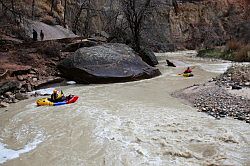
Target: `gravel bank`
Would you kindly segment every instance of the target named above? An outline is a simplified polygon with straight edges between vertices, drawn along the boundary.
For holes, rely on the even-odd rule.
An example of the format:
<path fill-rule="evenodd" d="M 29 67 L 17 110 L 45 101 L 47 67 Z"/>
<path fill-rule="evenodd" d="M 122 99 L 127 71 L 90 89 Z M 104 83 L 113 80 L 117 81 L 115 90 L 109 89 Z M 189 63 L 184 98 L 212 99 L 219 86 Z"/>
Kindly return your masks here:
<path fill-rule="evenodd" d="M 250 65 L 234 65 L 228 69 L 225 73 L 214 79 L 204 84 L 200 85 L 194 85 L 173 93 L 173 96 L 187 100 L 195 107 L 200 111 L 205 112 L 210 115 L 218 119 L 229 116 L 239 120 L 247 121 L 245 122 L 250 123 L 250 100 L 249 95 L 250 83 L 249 85 L 250 77 Z"/>

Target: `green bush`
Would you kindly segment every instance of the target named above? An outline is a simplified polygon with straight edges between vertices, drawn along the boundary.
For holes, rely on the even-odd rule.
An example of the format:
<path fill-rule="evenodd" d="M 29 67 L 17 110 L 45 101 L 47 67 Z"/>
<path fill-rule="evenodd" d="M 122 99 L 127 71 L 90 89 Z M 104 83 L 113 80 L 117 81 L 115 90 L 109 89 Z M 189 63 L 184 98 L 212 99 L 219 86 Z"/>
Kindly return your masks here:
<path fill-rule="evenodd" d="M 198 51 L 198 57 L 207 58 L 212 58 L 228 60 L 232 61 L 243 62 L 250 62 L 250 44 L 246 44 L 248 45 L 242 45 L 240 48 L 236 48 L 238 49 L 234 51 L 228 49 L 225 51 L 224 51 L 217 49 L 206 49 Z"/>
<path fill-rule="evenodd" d="M 224 58 L 225 57 L 224 53 L 225 54 L 223 51 L 216 49 L 206 49 L 198 51 L 198 55 L 197 55 L 198 57 L 209 58 L 218 58 L 216 59 L 220 58 Z"/>

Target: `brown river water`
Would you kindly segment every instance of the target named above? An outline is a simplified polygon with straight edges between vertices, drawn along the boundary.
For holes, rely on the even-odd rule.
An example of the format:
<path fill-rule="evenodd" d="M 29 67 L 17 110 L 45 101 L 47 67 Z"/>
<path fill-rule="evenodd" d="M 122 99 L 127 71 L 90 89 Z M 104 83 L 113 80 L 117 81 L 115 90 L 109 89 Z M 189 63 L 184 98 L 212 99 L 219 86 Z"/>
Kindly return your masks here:
<path fill-rule="evenodd" d="M 170 94 L 176 90 L 199 83 L 203 83 L 223 72 L 231 64 L 227 62 L 206 60 L 194 57 L 193 51 L 162 54 L 157 54 L 160 63 L 157 67 L 161 70 L 162 75 L 153 79 L 124 83 L 97 85 L 73 85 L 59 88 L 63 89 L 65 94 L 74 94 L 80 96 L 78 102 L 73 104 L 54 107 L 36 107 L 35 102 L 37 98 L 32 98 L 12 105 L 7 109 L 0 109 L 0 165 L 17 166 L 29 165 L 66 166 L 84 165 L 97 166 L 105 165 L 110 166 L 120 166 L 125 165 L 129 166 L 146 165 L 158 166 L 165 165 L 250 165 L 250 125 L 244 122 L 230 118 L 216 120 L 204 113 L 198 112 L 184 101 L 174 98 Z M 176 75 L 184 70 L 187 66 L 196 66 L 193 70 L 195 76 L 190 79 Z M 166 57 L 177 64 L 176 68 L 166 67 L 165 62 Z"/>

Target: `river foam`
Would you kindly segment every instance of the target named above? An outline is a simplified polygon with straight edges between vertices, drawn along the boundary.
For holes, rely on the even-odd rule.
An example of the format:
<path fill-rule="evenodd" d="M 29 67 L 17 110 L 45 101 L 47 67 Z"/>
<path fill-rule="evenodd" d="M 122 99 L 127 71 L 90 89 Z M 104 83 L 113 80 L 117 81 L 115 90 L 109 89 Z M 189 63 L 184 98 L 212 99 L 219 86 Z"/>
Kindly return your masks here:
<path fill-rule="evenodd" d="M 8 146 L 0 142 L 0 164 L 1 164 L 9 160 L 10 160 L 20 157 L 21 154 L 29 152 L 35 149 L 38 145 L 44 141 L 45 137 L 43 134 L 44 133 L 41 133 L 37 134 L 35 138 L 33 139 L 34 140 L 25 145 L 22 149 L 16 150 L 10 149 L 5 147 Z"/>

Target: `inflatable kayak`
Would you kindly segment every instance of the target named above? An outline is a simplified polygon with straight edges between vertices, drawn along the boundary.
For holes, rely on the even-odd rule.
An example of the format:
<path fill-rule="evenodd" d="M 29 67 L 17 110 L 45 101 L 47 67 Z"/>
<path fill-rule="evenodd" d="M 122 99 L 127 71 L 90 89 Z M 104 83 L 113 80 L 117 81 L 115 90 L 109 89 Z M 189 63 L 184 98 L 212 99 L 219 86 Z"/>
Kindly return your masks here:
<path fill-rule="evenodd" d="M 191 73 L 183 73 L 181 74 L 177 74 L 184 77 L 190 77 L 195 76 Z"/>
<path fill-rule="evenodd" d="M 190 77 L 195 76 L 191 73 L 183 73 L 182 76 L 186 77 Z"/>
<path fill-rule="evenodd" d="M 36 102 L 38 107 L 39 106 L 57 106 L 66 104 L 70 104 L 75 102 L 77 101 L 79 97 L 77 96 L 73 96 L 75 95 L 66 97 L 66 100 L 58 102 L 54 102 L 50 101 L 50 98 L 44 98 L 38 99 Z"/>

